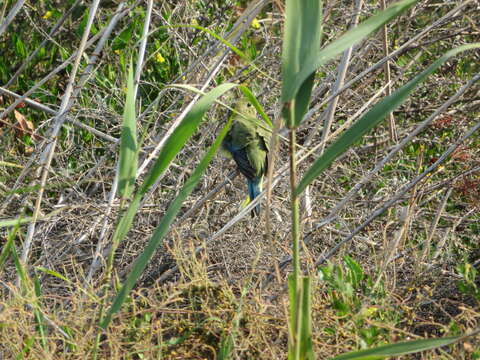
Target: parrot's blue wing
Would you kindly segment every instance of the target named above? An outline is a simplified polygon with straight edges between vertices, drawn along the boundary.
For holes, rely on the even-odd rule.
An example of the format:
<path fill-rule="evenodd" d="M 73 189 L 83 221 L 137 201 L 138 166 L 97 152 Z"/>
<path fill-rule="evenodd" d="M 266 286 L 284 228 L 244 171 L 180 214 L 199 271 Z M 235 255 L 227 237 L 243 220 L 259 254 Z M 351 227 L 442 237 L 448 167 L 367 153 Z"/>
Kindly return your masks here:
<path fill-rule="evenodd" d="M 243 148 L 236 151 L 232 152 L 232 155 L 241 173 L 248 179 L 254 179 L 256 175 L 255 169 L 252 166 L 248 158 L 247 153 L 245 148 Z"/>

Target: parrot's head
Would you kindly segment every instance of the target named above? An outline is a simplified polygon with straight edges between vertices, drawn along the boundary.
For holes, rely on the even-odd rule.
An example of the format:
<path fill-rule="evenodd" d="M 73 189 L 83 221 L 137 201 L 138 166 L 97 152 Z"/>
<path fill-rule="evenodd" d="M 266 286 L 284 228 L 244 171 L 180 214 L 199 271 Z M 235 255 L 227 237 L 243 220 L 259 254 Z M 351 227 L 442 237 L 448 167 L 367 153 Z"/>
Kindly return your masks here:
<path fill-rule="evenodd" d="M 242 99 L 238 100 L 235 106 L 235 110 L 239 112 L 241 114 L 247 117 L 251 118 L 256 116 L 256 110 L 254 106 L 245 98 L 240 98 Z"/>
<path fill-rule="evenodd" d="M 255 108 L 246 98 L 242 97 L 234 104 L 234 108 L 235 112 L 232 112 L 231 115 L 233 118 L 233 122 L 230 129 L 225 138 L 223 142 L 222 150 L 221 152 L 228 158 L 232 158 L 231 150 L 228 150 L 229 147 L 237 141 L 233 139 L 238 137 L 238 129 L 245 129 L 246 125 L 249 129 L 255 124 L 256 118 L 256 112 Z"/>

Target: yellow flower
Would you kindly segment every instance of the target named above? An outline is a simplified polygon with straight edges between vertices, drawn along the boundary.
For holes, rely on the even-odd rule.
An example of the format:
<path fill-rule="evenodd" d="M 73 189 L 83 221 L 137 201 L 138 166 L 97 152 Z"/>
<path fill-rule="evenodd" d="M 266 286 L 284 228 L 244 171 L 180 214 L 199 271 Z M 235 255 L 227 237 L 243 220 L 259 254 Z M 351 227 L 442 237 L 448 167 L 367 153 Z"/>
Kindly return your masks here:
<path fill-rule="evenodd" d="M 200 25 L 199 24 L 197 20 L 196 19 L 192 19 L 191 21 L 191 25 L 196 26 Z"/>
<path fill-rule="evenodd" d="M 114 50 L 114 53 L 118 55 L 122 54 L 120 53 L 122 52 L 118 49 Z"/>
<path fill-rule="evenodd" d="M 158 52 L 155 57 L 155 60 L 159 63 L 164 63 L 166 61 L 164 57 L 162 56 L 160 52 Z"/>
<path fill-rule="evenodd" d="M 261 26 L 259 20 L 258 22 L 257 18 L 254 18 L 251 24 L 251 26 L 255 29 L 260 29 Z"/>
<path fill-rule="evenodd" d="M 378 312 L 378 308 L 374 306 L 370 306 L 372 307 L 364 308 L 361 311 L 361 315 L 369 317 L 373 315 Z"/>
<path fill-rule="evenodd" d="M 47 11 L 43 16 L 42 18 L 44 19 L 48 19 L 53 15 L 52 11 Z"/>

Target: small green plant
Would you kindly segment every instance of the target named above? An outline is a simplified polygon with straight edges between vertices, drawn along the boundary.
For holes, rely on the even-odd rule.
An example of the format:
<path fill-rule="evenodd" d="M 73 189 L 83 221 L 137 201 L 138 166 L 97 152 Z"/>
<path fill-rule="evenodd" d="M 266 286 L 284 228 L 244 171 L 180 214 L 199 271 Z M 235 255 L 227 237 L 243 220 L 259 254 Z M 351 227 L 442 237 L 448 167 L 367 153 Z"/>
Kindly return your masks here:
<path fill-rule="evenodd" d="M 480 303 L 480 289 L 477 284 L 478 280 L 478 273 L 477 269 L 468 262 L 464 262 L 464 263 L 457 266 L 457 273 L 463 278 L 457 281 L 457 286 L 459 290 L 463 293 L 467 295 L 473 296 Z"/>
<path fill-rule="evenodd" d="M 344 316 L 358 311 L 361 306 L 361 299 L 357 296 L 356 292 L 364 289 L 366 284 L 364 281 L 365 275 L 361 266 L 350 257 L 345 255 L 343 265 L 335 265 L 331 263 L 320 268 L 318 273 L 319 279 L 327 284 L 328 288 L 328 292 L 332 302 L 332 306 L 337 312 L 339 316 Z"/>
<path fill-rule="evenodd" d="M 388 334 L 386 330 L 371 324 L 371 321 L 385 322 L 393 322 L 398 320 L 397 311 L 392 311 L 387 307 L 383 310 L 384 303 L 384 293 L 380 291 L 372 292 L 373 284 L 370 276 L 367 276 L 362 268 L 354 259 L 347 255 L 343 258 L 343 262 L 337 265 L 330 263 L 319 268 L 319 279 L 325 283 L 331 307 L 335 310 L 340 322 L 347 322 L 353 324 L 352 330 L 356 335 L 361 348 L 366 348 L 384 341 Z"/>

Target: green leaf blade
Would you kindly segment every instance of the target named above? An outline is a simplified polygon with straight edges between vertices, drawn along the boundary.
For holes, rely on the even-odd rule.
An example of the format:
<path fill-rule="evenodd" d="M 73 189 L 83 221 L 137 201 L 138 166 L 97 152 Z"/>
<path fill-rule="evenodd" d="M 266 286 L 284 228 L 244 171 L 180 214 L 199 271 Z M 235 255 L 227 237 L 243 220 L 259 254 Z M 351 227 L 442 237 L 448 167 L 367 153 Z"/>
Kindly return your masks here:
<path fill-rule="evenodd" d="M 417 340 L 386 345 L 371 349 L 357 351 L 344 354 L 335 357 L 331 360 L 366 360 L 383 359 L 394 356 L 399 356 L 433 349 L 452 344 L 463 338 L 465 336 L 460 336 Z"/>
<path fill-rule="evenodd" d="M 120 153 L 118 173 L 119 182 L 118 185 L 118 194 L 123 198 L 128 198 L 132 194 L 136 177 L 138 157 L 138 149 L 136 124 L 135 103 L 133 72 L 133 66 L 131 62 L 127 79 L 127 93 L 124 111 L 121 137 L 120 142 Z"/>
<path fill-rule="evenodd" d="M 322 12 L 321 1 L 317 0 L 309 0 L 301 3 L 296 1 L 287 1 L 286 8 L 286 20 L 284 36 L 284 44 L 282 56 L 282 74 L 283 78 L 282 93 L 282 99 L 284 103 L 287 95 L 295 85 L 298 75 L 305 66 L 305 61 L 311 58 L 315 58 L 318 54 L 320 46 L 321 32 Z M 288 99 L 289 103 L 284 112 L 284 117 L 288 127 L 297 126 L 300 122 L 308 107 L 314 78 L 315 69 L 308 77 L 303 80 L 300 86 L 301 91 L 295 91 L 295 96 Z"/>

